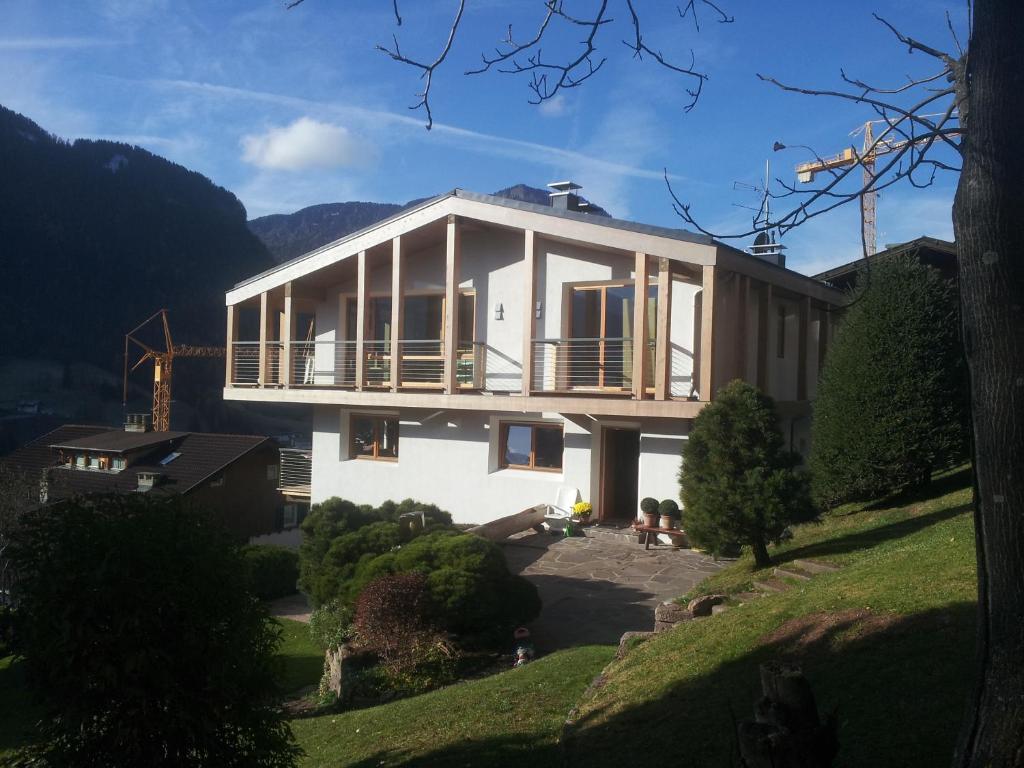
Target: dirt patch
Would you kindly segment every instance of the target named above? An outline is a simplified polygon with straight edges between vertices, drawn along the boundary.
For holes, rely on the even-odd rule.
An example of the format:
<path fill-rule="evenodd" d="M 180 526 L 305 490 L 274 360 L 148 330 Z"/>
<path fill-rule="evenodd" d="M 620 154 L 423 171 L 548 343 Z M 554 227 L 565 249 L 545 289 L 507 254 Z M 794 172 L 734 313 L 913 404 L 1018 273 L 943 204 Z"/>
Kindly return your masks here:
<path fill-rule="evenodd" d="M 760 644 L 777 646 L 783 652 L 798 655 L 804 655 L 819 649 L 834 649 L 852 641 L 900 628 L 907 623 L 907 617 L 896 614 L 875 614 L 865 609 L 853 609 L 839 612 L 818 612 L 788 620 L 772 632 L 759 639 Z"/>

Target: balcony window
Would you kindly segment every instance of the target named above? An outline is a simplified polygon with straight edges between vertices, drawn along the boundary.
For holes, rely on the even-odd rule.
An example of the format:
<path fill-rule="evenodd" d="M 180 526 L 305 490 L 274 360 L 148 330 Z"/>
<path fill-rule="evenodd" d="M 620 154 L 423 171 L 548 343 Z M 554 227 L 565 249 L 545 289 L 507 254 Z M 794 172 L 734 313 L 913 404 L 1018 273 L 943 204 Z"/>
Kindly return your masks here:
<path fill-rule="evenodd" d="M 353 458 L 377 460 L 394 461 L 398 459 L 399 426 L 397 418 L 362 415 L 353 415 L 350 420 L 351 454 Z"/>
<path fill-rule="evenodd" d="M 564 441 L 562 425 L 541 424 L 505 423 L 501 425 L 500 436 L 501 466 L 505 468 L 513 468 L 554 472 L 562 471 Z"/>

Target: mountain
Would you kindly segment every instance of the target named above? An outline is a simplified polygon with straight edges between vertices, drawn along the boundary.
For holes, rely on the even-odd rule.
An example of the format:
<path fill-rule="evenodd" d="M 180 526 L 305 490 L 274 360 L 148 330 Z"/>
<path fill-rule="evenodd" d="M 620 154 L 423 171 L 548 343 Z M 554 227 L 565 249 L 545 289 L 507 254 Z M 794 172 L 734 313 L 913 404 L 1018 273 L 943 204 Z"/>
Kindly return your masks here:
<path fill-rule="evenodd" d="M 0 306 L 4 307 L 0 330 L 0 357 L 57 361 L 64 364 L 87 363 L 119 377 L 122 369 L 124 334 L 159 308 L 168 308 L 176 343 L 223 345 L 225 329 L 224 291 L 240 280 L 275 264 L 263 243 L 247 229 L 245 208 L 234 195 L 197 173 L 134 146 L 106 141 L 64 140 L 50 134 L 28 118 L 0 106 Z M 222 361 L 187 361 L 189 374 L 175 379 L 176 395 L 197 402 L 219 388 L 216 372 Z M 139 387 L 147 387 L 148 366 L 137 374 Z M 28 382 L 22 387 L 38 396 L 42 390 Z"/>
<path fill-rule="evenodd" d="M 265 245 L 247 229 L 245 209 L 234 195 L 198 174 L 137 147 L 106 141 L 66 141 L 51 135 L 26 117 L 0 106 L 0 256 L 5 271 L 0 286 L 4 320 L 0 325 L 0 349 L 6 355 L 92 362 L 106 367 L 111 361 L 120 362 L 124 333 L 161 307 L 169 308 L 176 340 L 191 344 L 223 344 L 224 335 L 223 292 L 241 279 L 274 265 Z"/>
<path fill-rule="evenodd" d="M 418 204 L 429 198 L 418 198 L 402 205 L 385 203 L 357 202 L 327 203 L 311 206 L 290 214 L 275 214 L 249 220 L 249 227 L 263 242 L 279 264 L 320 247 Z M 541 205 L 550 205 L 549 191 L 520 184 L 497 191 L 494 195 Z M 592 204 L 588 210 L 591 215 L 610 216 L 603 208 Z"/>

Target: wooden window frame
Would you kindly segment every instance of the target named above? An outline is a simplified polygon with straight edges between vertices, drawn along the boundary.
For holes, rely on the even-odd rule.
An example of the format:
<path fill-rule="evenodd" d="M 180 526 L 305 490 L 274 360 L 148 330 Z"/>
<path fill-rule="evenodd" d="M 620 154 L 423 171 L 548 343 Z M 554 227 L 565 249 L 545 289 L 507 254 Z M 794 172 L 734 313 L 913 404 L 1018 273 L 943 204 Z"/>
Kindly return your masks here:
<path fill-rule="evenodd" d="M 499 423 L 499 468 L 504 469 L 513 469 L 552 473 L 562 473 L 564 469 L 564 425 L 547 422 L 540 422 L 504 421 Z M 560 466 L 556 468 L 535 466 L 537 431 L 539 429 L 557 430 L 561 433 L 563 446 Z M 525 465 L 517 464 L 512 464 L 507 461 L 507 449 L 508 431 L 511 426 L 529 427 L 531 431 L 531 441 L 529 457 L 529 464 Z"/>
<path fill-rule="evenodd" d="M 352 458 L 362 460 L 393 462 L 398 462 L 398 456 L 386 456 L 380 455 L 380 445 L 383 422 L 390 420 L 395 422 L 398 427 L 398 416 L 373 414 L 353 413 L 349 417 L 349 442 L 350 454 Z M 354 419 L 367 419 L 372 421 L 374 427 L 373 456 L 358 452 L 356 444 L 356 435 L 353 425 Z M 396 431 L 396 446 L 400 444 L 400 426 Z"/>

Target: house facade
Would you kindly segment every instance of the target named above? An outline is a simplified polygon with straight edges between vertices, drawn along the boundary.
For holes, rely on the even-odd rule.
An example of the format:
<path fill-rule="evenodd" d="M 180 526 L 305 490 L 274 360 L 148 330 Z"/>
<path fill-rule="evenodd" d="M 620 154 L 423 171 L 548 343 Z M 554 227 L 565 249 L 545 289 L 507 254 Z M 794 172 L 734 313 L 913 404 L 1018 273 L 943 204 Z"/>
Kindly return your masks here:
<path fill-rule="evenodd" d="M 776 398 L 794 449 L 806 449 L 810 403 L 841 294 L 821 283 L 700 235 L 603 217 L 580 210 L 573 185 L 558 185 L 550 207 L 455 190 L 241 283 L 226 294 L 228 356 L 224 397 L 234 400 L 309 404 L 313 411 L 309 497 L 313 503 L 335 495 L 367 504 L 410 497 L 440 505 L 462 523 L 479 523 L 568 497 L 592 502 L 599 521 L 625 524 L 635 519 L 641 497 L 677 498 L 680 454 L 693 419 L 722 384 L 739 376 Z"/>

